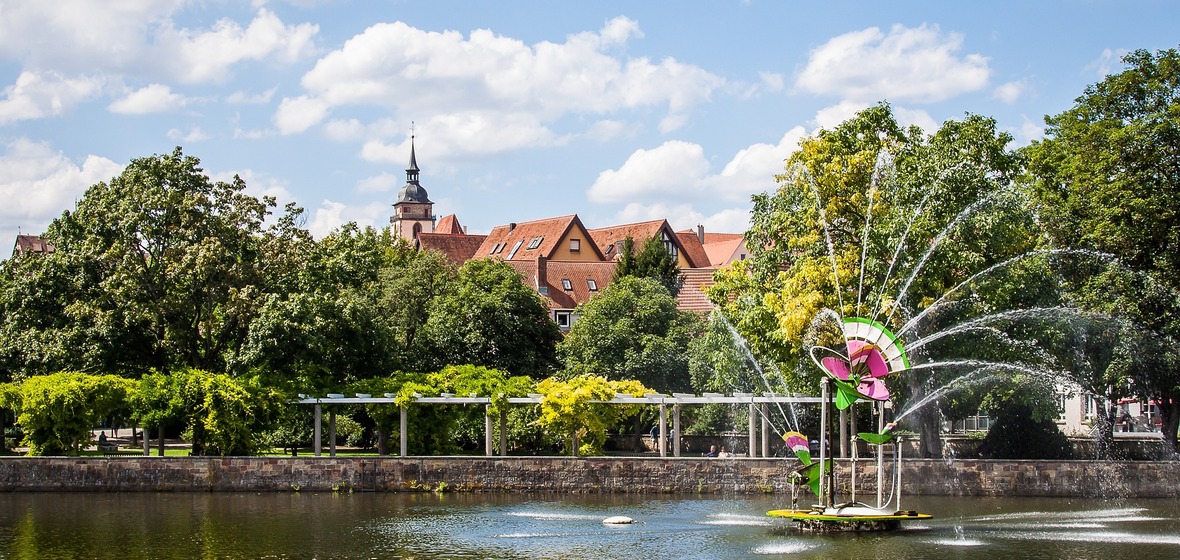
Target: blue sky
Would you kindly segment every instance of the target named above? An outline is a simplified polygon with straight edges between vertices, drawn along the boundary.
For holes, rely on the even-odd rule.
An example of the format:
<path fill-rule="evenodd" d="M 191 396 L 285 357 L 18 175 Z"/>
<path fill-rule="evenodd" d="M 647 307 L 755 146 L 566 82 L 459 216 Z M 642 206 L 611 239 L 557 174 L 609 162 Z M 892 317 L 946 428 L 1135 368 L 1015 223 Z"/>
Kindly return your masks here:
<path fill-rule="evenodd" d="M 78 199 L 89 185 L 115 177 L 129 160 L 182 147 L 216 180 L 241 175 L 253 195 L 269 194 L 305 207 L 310 230 L 319 237 L 346 221 L 384 227 L 405 174 L 412 122 L 422 180 L 440 216 L 455 213 L 471 233 L 484 233 L 499 224 L 577 213 L 589 228 L 666 217 L 677 230 L 703 223 L 708 231 L 740 232 L 746 228 L 751 195 L 774 188 L 773 177 L 802 136 L 833 126 L 866 106 L 888 100 L 900 121 L 934 131 L 942 121 L 973 113 L 994 117 L 1022 146 L 1042 135 L 1044 115 L 1065 111 L 1086 86 L 1119 69 L 1120 55 L 1140 47 L 1152 51 L 1180 46 L 1180 4 L 1171 1 L 905 2 L 486 2 L 347 0 L 232 1 L 228 0 L 0 0 L 0 234 L 37 233 Z"/>

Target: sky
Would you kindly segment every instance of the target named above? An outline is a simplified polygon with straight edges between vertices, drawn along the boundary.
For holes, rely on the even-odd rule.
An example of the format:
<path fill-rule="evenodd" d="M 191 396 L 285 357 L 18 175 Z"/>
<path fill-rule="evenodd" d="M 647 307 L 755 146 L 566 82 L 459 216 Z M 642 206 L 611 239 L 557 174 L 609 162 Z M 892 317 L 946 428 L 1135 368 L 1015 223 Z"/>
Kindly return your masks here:
<path fill-rule="evenodd" d="M 864 108 L 887 101 L 900 122 L 933 132 L 944 122 L 970 113 L 993 117 L 1019 148 L 1044 135 L 1044 116 L 1067 111 L 1086 86 L 1121 68 L 1120 56 L 1136 48 L 1152 51 L 1180 47 L 1180 3 L 1165 1 L 824 2 L 742 1 L 453 2 L 448 0 L 0 0 L 0 236 L 41 232 L 94 185 L 118 175 L 130 160 L 183 148 L 216 181 L 241 176 L 250 194 L 296 203 L 306 210 L 306 227 L 318 238 L 347 222 L 385 227 L 400 186 L 405 185 L 412 133 L 421 177 L 438 217 L 454 213 L 470 233 L 486 233 L 497 225 L 577 213 L 588 228 L 664 218 L 677 230 L 704 225 L 708 232 L 743 232 L 748 225 L 751 195 L 775 189 L 774 177 L 801 138 L 835 126 Z"/>

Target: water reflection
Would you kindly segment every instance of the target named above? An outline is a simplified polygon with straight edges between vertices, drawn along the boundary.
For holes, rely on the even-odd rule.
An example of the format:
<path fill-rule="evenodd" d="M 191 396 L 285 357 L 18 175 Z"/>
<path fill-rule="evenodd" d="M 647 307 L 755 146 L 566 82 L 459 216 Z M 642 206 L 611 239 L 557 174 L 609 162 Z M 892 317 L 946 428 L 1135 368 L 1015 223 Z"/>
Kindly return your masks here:
<path fill-rule="evenodd" d="M 596 558 L 908 558 L 1059 558 L 1107 560 L 1117 556 L 1180 557 L 1179 508 L 1171 499 L 1118 502 L 1054 499 L 911 498 L 910 505 L 935 514 L 934 520 L 893 533 L 818 536 L 799 533 L 788 521 L 764 517 L 765 511 L 783 506 L 776 497 L 524 496 L 455 494 L 143 494 L 6 494 L 0 504 L 0 559 L 87 558 L 187 559 L 192 558 Z M 638 520 L 632 525 L 602 525 L 602 518 L 621 514 Z"/>

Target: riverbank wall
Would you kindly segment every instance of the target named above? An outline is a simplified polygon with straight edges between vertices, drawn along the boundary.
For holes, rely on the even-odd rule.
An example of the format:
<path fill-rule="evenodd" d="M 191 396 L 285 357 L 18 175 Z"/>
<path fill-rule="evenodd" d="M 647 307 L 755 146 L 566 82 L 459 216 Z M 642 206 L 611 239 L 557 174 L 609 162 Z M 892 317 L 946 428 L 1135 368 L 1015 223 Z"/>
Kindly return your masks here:
<path fill-rule="evenodd" d="M 564 493 L 791 494 L 790 472 L 799 462 L 790 459 L 494 457 L 311 457 L 289 458 L 265 457 L 12 457 L 0 459 L 0 492 L 184 492 L 330 492 L 395 492 L 434 491 Z M 1027 496 L 1097 498 L 1173 498 L 1180 494 L 1180 462 L 941 460 L 907 459 L 902 461 L 904 494 L 911 495 L 970 496 Z M 876 465 L 863 461 L 858 464 L 858 493 L 875 496 Z M 839 481 L 848 481 L 849 462 L 837 463 Z M 887 466 L 885 491 L 891 490 Z"/>

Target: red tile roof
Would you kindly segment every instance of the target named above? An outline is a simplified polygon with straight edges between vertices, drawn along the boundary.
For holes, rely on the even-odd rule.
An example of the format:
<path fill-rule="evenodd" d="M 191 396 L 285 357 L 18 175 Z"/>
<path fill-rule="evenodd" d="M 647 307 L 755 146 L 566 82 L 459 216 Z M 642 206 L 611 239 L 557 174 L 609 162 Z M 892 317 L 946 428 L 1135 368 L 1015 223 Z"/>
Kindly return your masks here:
<path fill-rule="evenodd" d="M 719 267 L 727 265 L 739 248 L 744 245 L 744 238 L 738 237 L 739 238 L 704 244 L 704 249 L 707 254 L 710 265 L 715 267 Z"/>
<path fill-rule="evenodd" d="M 586 231 L 580 220 L 576 214 L 520 223 L 510 223 L 493 228 L 475 254 L 479 258 L 491 256 L 508 260 L 518 260 L 531 261 L 540 256 L 548 258 L 552 256 L 560 241 L 572 230 Z M 604 258 L 597 247 L 590 247 L 598 259 Z"/>
<path fill-rule="evenodd" d="M 680 236 L 671 229 L 665 219 L 651 221 L 620 225 L 588 230 L 594 241 L 608 259 L 616 259 L 616 249 L 609 249 L 613 246 L 629 237 L 635 242 L 637 248 L 648 239 L 660 237 L 661 232 L 667 233 L 680 249 L 690 267 L 705 266 L 703 251 L 694 251 L 685 248 L 684 243 Z M 697 258 L 703 259 L 698 263 Z"/>
<path fill-rule="evenodd" d="M 736 233 L 711 233 L 705 232 L 704 237 L 703 244 L 709 244 L 737 239 L 744 239 L 744 234 Z"/>
<path fill-rule="evenodd" d="M 439 220 L 434 230 L 434 233 L 443 234 L 461 235 L 466 233 L 464 228 L 460 224 L 455 214 L 449 214 Z"/>
<path fill-rule="evenodd" d="M 692 232 L 675 232 L 683 249 L 687 259 L 692 266 L 700 268 L 710 266 L 710 261 L 709 256 L 696 233 Z"/>
<path fill-rule="evenodd" d="M 591 297 L 607 288 L 614 273 L 615 265 L 614 261 L 591 262 L 569 261 L 549 261 L 535 259 L 531 261 L 512 260 L 507 262 L 523 275 L 525 284 L 538 291 L 538 262 L 544 265 L 544 281 L 541 286 L 547 288 L 542 296 L 546 298 L 551 309 L 574 309 L 579 304 L 589 301 Z M 570 290 L 565 288 L 564 280 L 569 280 Z M 596 288 L 592 290 L 590 286 L 592 280 Z"/>
<path fill-rule="evenodd" d="M 424 250 L 433 250 L 443 253 L 451 261 L 457 264 L 461 264 L 476 256 L 478 247 L 483 243 L 486 236 L 482 235 L 470 235 L 439 233 L 420 233 L 418 237 L 419 249 Z"/>
<path fill-rule="evenodd" d="M 677 308 L 684 311 L 709 312 L 713 310 L 713 305 L 705 294 L 703 289 L 714 284 L 713 275 L 715 269 L 709 268 L 682 269 L 683 284 L 677 296 Z"/>

